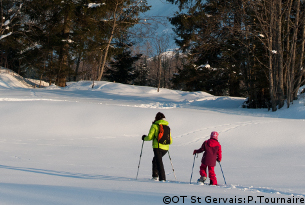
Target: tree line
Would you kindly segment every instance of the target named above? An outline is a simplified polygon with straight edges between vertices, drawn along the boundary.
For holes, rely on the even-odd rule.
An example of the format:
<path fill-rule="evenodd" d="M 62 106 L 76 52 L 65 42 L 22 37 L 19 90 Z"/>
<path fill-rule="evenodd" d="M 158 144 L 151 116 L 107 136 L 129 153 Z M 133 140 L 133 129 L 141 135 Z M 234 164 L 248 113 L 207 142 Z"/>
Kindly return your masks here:
<path fill-rule="evenodd" d="M 299 0 L 166 0 L 179 6 L 180 11 L 169 19 L 174 29 L 179 50 L 168 52 L 168 35 L 153 37 L 148 35 L 150 25 L 147 19 L 141 19 L 141 14 L 151 9 L 145 0 L 105 0 L 101 1 L 77 0 L 0 0 L 0 47 L 0 65 L 16 70 L 20 75 L 34 76 L 64 87 L 67 81 L 73 81 L 82 79 L 95 81 L 104 80 L 133 84 L 161 87 L 191 91 L 205 91 L 215 95 L 226 95 L 247 97 L 246 108 L 269 108 L 275 111 L 284 106 L 285 101 L 288 107 L 296 99 L 299 88 L 305 83 L 304 76 L 305 20 L 304 11 L 305 1 Z M 141 43 L 136 41 L 142 39 Z"/>
<path fill-rule="evenodd" d="M 132 43 L 129 37 L 130 34 L 129 29 L 135 25 L 141 23 L 140 14 L 146 11 L 150 8 L 147 4 L 146 0 L 108 0 L 98 1 L 76 0 L 1 0 L 1 48 L 1 63 L 14 69 L 18 68 L 22 72 L 31 72 L 45 79 L 60 86 L 65 86 L 67 78 L 78 79 L 79 71 L 82 62 L 90 66 L 91 78 L 95 80 L 101 80 L 105 72 L 105 68 L 112 57 L 126 51 L 130 48 Z"/>
<path fill-rule="evenodd" d="M 298 90 L 304 83 L 304 72 L 305 18 L 304 8 L 305 0 L 208 0 L 204 1 L 198 0 L 166 0 L 177 5 L 182 11 L 170 19 L 178 36 L 176 41 L 180 48 L 188 54 L 190 63 L 181 72 L 176 81 L 187 90 L 205 90 L 217 95 L 228 94 L 232 96 L 248 96 L 247 107 L 255 108 L 268 107 L 274 111 L 284 106 L 284 101 L 289 106 L 297 97 Z"/>

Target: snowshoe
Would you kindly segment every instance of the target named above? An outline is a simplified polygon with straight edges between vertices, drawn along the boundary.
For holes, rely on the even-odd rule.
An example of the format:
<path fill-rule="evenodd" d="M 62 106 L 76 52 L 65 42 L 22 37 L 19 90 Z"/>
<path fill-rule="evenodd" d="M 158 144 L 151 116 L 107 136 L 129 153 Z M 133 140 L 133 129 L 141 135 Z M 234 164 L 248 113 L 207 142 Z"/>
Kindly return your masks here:
<path fill-rule="evenodd" d="M 205 182 L 207 178 L 202 176 L 198 179 L 197 183 L 201 185 L 204 185 L 204 181 Z"/>
<path fill-rule="evenodd" d="M 157 177 L 152 177 L 151 180 L 155 181 L 159 181 L 159 178 Z"/>

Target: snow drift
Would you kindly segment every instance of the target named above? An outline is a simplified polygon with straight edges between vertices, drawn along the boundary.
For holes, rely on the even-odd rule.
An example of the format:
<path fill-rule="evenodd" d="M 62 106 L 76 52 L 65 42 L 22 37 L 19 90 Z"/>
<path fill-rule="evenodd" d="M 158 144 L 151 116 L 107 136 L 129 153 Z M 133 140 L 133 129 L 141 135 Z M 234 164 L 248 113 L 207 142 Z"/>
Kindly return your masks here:
<path fill-rule="evenodd" d="M 25 86 L 17 79 L 4 73 L 0 73 L 0 124 L 1 128 L 0 149 L 0 204 L 162 204 L 169 202 L 182 204 L 207 203 L 214 199 L 218 204 L 237 203 L 271 203 L 271 200 L 283 199 L 286 204 L 289 200 L 304 199 L 305 194 L 304 171 L 305 124 L 304 95 L 288 109 L 285 108 L 273 113 L 265 109 L 255 110 L 239 108 L 244 98 L 218 97 L 202 92 L 186 92 L 163 89 L 158 94 L 155 88 L 106 82 L 97 82 L 93 90 L 91 82 L 86 81 L 71 83 L 65 89 L 54 86 L 39 89 Z M 170 153 L 177 178 L 176 182 L 167 154 L 164 158 L 164 163 L 168 181 L 164 183 L 151 181 L 151 162 L 153 154 L 150 142 L 145 142 L 139 172 L 138 180 L 135 180 L 142 142 L 141 136 L 148 133 L 152 121 L 159 110 L 164 113 L 172 130 L 173 142 L 170 148 Z M 193 179 L 190 185 L 190 179 L 193 161 L 193 150 L 198 149 L 212 131 L 219 131 L 219 141 L 223 149 L 223 159 L 221 163 L 227 184 L 225 185 L 219 165 L 215 168 L 218 182 L 224 186 L 198 186 L 195 182 L 199 176 L 200 157 L 195 159 Z"/>

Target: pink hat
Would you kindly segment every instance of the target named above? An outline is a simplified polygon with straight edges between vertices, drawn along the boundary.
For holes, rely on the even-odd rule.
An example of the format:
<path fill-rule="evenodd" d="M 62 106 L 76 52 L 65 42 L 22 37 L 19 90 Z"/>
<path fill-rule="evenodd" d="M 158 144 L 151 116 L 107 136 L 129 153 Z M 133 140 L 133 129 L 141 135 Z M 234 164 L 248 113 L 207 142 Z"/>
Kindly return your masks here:
<path fill-rule="evenodd" d="M 213 132 L 212 131 L 210 136 L 211 140 L 212 138 L 218 140 L 218 134 L 219 136 L 218 132 L 214 131 Z"/>

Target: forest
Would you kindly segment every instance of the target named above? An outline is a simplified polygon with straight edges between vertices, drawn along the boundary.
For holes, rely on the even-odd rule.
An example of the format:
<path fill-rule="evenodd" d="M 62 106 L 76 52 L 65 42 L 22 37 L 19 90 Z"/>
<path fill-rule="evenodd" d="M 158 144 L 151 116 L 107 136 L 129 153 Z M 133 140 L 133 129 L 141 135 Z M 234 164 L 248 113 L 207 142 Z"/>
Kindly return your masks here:
<path fill-rule="evenodd" d="M 305 26 L 305 0 L 165 0 L 178 6 L 179 12 L 167 19 L 174 27 L 176 49 L 169 50 L 169 35 L 156 36 L 152 28 L 152 22 L 159 22 L 158 18 L 146 19 L 141 16 L 151 8 L 146 0 L 4 0 L 0 0 L 0 66 L 11 69 L 25 77 L 39 79 L 63 87 L 70 81 L 91 80 L 94 88 L 94 82 L 102 80 L 130 84 L 156 87 L 181 90 L 188 91 L 203 91 L 219 96 L 246 97 L 245 108 L 267 108 L 274 111 L 285 106 L 289 107 L 297 97 L 301 86 L 305 84 L 304 72 Z"/>

